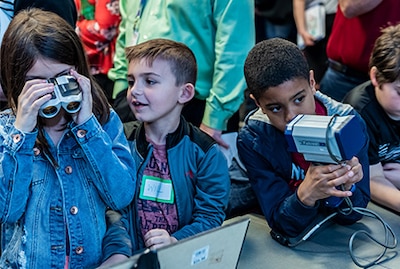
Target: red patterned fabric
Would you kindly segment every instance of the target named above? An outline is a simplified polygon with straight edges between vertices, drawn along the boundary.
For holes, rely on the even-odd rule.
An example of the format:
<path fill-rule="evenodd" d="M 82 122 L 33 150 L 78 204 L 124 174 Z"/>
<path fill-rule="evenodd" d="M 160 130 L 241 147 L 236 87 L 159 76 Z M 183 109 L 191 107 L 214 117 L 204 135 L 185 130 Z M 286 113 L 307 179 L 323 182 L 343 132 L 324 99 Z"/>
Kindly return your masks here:
<path fill-rule="evenodd" d="M 77 32 L 80 36 L 87 54 L 92 74 L 107 74 L 108 70 L 113 66 L 113 57 L 115 50 L 115 44 L 118 33 L 118 27 L 121 19 L 119 9 L 119 0 L 75 0 L 79 16 L 77 24 Z M 93 14 L 88 14 L 86 8 L 84 13 L 82 7 L 86 7 L 91 5 L 94 8 L 91 9 Z"/>

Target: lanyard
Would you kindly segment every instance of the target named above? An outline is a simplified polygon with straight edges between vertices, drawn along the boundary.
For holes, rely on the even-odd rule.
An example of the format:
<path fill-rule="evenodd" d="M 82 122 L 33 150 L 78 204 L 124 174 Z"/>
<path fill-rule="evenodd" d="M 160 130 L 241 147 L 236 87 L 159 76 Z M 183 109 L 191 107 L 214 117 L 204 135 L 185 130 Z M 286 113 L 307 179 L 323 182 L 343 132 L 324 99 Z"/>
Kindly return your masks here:
<path fill-rule="evenodd" d="M 140 3 L 139 8 L 137 12 L 134 20 L 133 29 L 136 33 L 138 29 L 138 27 L 139 21 L 142 14 L 144 8 L 146 4 L 147 0 L 140 0 Z"/>

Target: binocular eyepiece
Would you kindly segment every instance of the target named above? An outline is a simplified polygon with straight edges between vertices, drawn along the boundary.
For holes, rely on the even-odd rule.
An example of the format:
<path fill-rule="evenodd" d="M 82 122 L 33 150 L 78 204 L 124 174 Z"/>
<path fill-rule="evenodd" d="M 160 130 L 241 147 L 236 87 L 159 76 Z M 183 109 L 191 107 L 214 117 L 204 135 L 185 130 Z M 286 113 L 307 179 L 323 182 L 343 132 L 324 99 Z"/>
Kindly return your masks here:
<path fill-rule="evenodd" d="M 81 108 L 82 94 L 81 90 L 77 81 L 74 76 L 65 75 L 54 78 L 47 79 L 47 82 L 54 84 L 54 90 L 52 94 L 52 98 L 41 106 L 39 113 L 40 116 L 46 118 L 51 118 L 58 114 L 62 106 L 66 112 L 71 114 L 77 112 Z"/>

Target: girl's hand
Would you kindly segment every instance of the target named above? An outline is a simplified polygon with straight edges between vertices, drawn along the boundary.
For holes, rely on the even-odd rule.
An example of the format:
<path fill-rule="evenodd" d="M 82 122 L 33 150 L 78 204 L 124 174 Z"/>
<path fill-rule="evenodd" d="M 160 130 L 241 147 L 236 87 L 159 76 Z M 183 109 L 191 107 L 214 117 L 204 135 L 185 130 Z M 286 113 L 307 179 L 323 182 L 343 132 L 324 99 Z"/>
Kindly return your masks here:
<path fill-rule="evenodd" d="M 144 237 L 145 246 L 153 250 L 161 247 L 164 246 L 177 242 L 177 239 L 169 235 L 169 234 L 166 230 L 162 229 L 152 229 L 145 234 Z"/>
<path fill-rule="evenodd" d="M 91 117 L 92 113 L 92 109 L 93 103 L 91 91 L 91 84 L 89 78 L 86 77 L 80 74 L 74 70 L 71 70 L 71 75 L 75 77 L 82 91 L 82 98 L 81 107 L 79 111 L 71 115 L 75 123 L 79 125 L 80 124 L 84 123 L 86 121 Z"/>
<path fill-rule="evenodd" d="M 15 128 L 23 132 L 32 132 L 36 126 L 37 122 L 37 119 L 40 107 L 46 102 L 51 99 L 51 94 L 54 90 L 54 85 L 43 80 L 39 79 L 34 79 L 26 82 L 18 98 L 18 105 L 16 115 L 16 120 L 14 124 Z"/>

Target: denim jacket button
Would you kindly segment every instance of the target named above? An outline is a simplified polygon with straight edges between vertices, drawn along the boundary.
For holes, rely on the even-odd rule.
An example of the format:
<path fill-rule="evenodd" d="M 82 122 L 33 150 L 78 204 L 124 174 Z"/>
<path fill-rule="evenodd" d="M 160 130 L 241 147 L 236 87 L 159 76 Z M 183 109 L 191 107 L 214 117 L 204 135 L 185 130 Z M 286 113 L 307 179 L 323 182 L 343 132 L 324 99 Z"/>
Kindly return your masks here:
<path fill-rule="evenodd" d="M 40 153 L 40 149 L 36 147 L 34 147 L 33 152 L 35 156 L 38 156 Z"/>
<path fill-rule="evenodd" d="M 72 172 L 72 167 L 70 166 L 66 166 L 65 169 L 65 171 L 67 174 L 71 174 Z"/>
<path fill-rule="evenodd" d="M 20 134 L 16 134 L 12 136 L 13 140 L 14 143 L 18 143 L 21 139 L 21 135 Z"/>
<path fill-rule="evenodd" d="M 76 215 L 78 212 L 78 208 L 76 206 L 72 206 L 70 209 L 70 213 L 73 215 Z"/>
<path fill-rule="evenodd" d="M 85 136 L 87 132 L 84 130 L 78 130 L 77 133 L 78 138 L 82 138 L 85 137 Z"/>
<path fill-rule="evenodd" d="M 82 254 L 84 249 L 82 248 L 84 247 L 80 246 L 76 248 L 75 251 L 76 254 Z"/>

